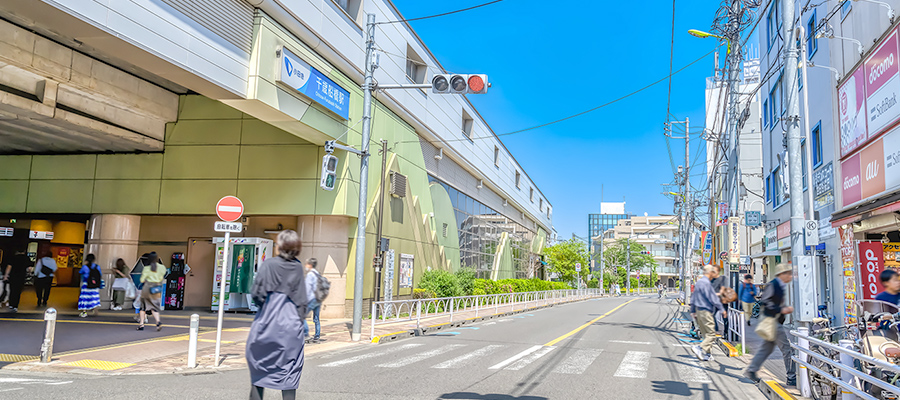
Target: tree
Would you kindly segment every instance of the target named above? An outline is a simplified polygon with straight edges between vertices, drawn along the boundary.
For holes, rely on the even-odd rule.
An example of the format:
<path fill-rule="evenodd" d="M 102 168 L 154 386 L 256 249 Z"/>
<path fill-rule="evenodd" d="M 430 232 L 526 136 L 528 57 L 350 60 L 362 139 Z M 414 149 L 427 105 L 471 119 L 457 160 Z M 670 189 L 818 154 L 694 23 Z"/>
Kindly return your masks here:
<path fill-rule="evenodd" d="M 644 246 L 632 240 L 628 246 L 629 239 L 618 239 L 614 243 L 605 245 L 604 252 L 604 285 L 607 289 L 612 283 L 619 283 L 623 288 L 627 286 L 625 279 L 627 274 L 626 265 L 628 264 L 627 255 L 628 250 L 630 246 L 630 263 L 632 274 L 637 271 L 649 268 L 651 272 L 650 276 L 642 275 L 640 281 L 646 283 L 654 284 L 658 278 L 656 271 L 658 263 L 651 255 L 640 253 L 647 250 Z M 637 278 L 632 277 L 632 288 L 637 287 Z"/>
<path fill-rule="evenodd" d="M 586 280 L 589 273 L 588 256 L 588 252 L 585 243 L 574 238 L 556 244 L 545 249 L 544 252 L 547 259 L 549 272 L 557 275 L 558 279 L 563 282 L 568 282 L 573 284 L 573 286 L 577 286 L 578 278 L 579 274 L 581 280 Z M 580 263 L 582 267 L 580 274 L 576 272 L 575 263 Z"/>

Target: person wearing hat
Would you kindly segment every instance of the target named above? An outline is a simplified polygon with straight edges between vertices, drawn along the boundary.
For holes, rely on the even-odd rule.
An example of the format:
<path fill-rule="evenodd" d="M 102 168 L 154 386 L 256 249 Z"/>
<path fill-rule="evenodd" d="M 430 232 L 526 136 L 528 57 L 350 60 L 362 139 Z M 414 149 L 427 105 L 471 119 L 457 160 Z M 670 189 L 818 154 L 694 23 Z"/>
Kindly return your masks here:
<path fill-rule="evenodd" d="M 701 345 L 691 347 L 699 360 L 703 361 L 712 361 L 711 350 L 716 339 L 716 334 L 714 318 L 716 312 L 722 312 L 723 318 L 727 316 L 723 304 L 710 282 L 718 277 L 719 271 L 717 267 L 707 263 L 703 268 L 703 276 L 698 279 L 696 283 L 692 294 L 690 308 L 692 316 L 696 319 L 698 327 L 703 338 Z"/>
<path fill-rule="evenodd" d="M 793 269 L 791 264 L 785 263 L 780 263 L 775 268 L 774 272 L 776 277 L 766 285 L 759 302 L 764 316 L 776 318 L 776 332 L 774 341 L 765 340 L 751 362 L 744 375 L 755 382 L 759 381 L 757 373 L 765 361 L 774 350 L 777 345 L 781 350 L 787 374 L 786 386 L 796 386 L 796 366 L 791 358 L 792 352 L 786 331 L 783 325 L 786 315 L 793 312 L 793 307 L 784 306 L 787 284 L 791 282 L 793 277 Z"/>

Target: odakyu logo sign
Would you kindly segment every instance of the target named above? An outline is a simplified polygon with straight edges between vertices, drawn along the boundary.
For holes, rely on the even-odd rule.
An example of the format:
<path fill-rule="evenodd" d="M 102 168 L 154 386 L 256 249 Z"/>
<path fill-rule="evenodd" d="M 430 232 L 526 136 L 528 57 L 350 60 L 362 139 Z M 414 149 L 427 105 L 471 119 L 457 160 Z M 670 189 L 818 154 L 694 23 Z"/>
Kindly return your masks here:
<path fill-rule="evenodd" d="M 288 79 L 294 83 L 295 89 L 299 89 L 305 86 L 308 81 L 309 77 L 309 68 L 305 68 L 299 69 L 295 68 L 292 62 L 290 57 L 283 57 L 284 63 L 284 67 L 286 71 Z"/>
<path fill-rule="evenodd" d="M 349 119 L 349 92 L 338 84 L 285 48 L 281 48 L 280 58 L 280 66 L 277 80 L 297 91 L 345 119 Z"/>

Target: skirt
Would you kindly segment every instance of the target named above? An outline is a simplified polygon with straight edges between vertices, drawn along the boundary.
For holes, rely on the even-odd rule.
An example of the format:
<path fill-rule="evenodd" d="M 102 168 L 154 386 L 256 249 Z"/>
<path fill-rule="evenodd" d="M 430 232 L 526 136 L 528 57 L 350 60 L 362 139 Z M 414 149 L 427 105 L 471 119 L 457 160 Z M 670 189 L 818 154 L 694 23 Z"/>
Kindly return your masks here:
<path fill-rule="evenodd" d="M 95 288 L 91 289 L 87 288 L 86 283 L 82 283 L 80 294 L 78 302 L 78 310 L 84 311 L 91 310 L 101 307 L 100 296 L 100 288 Z"/>
<path fill-rule="evenodd" d="M 140 296 L 141 310 L 146 311 L 160 312 L 161 293 L 154 294 L 150 293 L 151 284 L 147 283 L 142 288 Z"/>

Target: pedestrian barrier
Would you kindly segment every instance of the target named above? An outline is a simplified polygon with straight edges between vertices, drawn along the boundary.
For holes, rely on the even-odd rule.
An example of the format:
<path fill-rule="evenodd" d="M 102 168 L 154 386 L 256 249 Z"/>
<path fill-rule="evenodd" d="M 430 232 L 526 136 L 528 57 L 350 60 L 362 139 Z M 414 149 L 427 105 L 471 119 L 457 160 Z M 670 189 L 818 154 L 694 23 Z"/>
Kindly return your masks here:
<path fill-rule="evenodd" d="M 735 336 L 740 338 L 741 350 L 744 354 L 748 353 L 746 345 L 745 332 L 747 325 L 746 317 L 743 311 L 728 306 L 728 323 L 729 331 Z"/>
<path fill-rule="evenodd" d="M 377 325 L 381 325 L 414 320 L 416 324 L 416 329 L 420 329 L 422 319 L 444 316 L 449 316 L 451 323 L 460 313 L 473 312 L 475 318 L 486 312 L 496 314 L 515 311 L 520 308 L 530 308 L 598 297 L 602 294 L 599 289 L 572 289 L 568 290 L 556 290 L 452 297 L 397 300 L 372 302 L 371 319 L 371 337 L 375 338 L 375 329 Z"/>
<path fill-rule="evenodd" d="M 900 374 L 900 366 L 895 365 L 863 354 L 853 349 L 853 340 L 840 340 L 839 345 L 832 344 L 809 336 L 805 327 L 789 333 L 798 339 L 796 343 L 791 343 L 791 347 L 798 353 L 791 357 L 801 368 L 805 368 L 807 373 L 812 372 L 838 386 L 842 389 L 841 400 L 853 400 L 857 398 L 869 400 L 880 400 L 882 396 L 874 396 L 861 389 L 866 386 L 876 387 L 896 395 L 900 395 L 900 389 L 890 383 L 860 371 L 856 365 L 869 364 L 883 372 L 889 372 L 893 374 Z M 809 397 L 811 393 L 809 375 L 800 379 L 800 388 L 802 396 Z M 838 360 L 822 354 L 823 352 L 840 356 Z M 822 352 L 809 349 L 811 344 L 819 348 Z"/>

